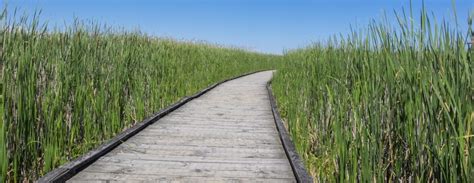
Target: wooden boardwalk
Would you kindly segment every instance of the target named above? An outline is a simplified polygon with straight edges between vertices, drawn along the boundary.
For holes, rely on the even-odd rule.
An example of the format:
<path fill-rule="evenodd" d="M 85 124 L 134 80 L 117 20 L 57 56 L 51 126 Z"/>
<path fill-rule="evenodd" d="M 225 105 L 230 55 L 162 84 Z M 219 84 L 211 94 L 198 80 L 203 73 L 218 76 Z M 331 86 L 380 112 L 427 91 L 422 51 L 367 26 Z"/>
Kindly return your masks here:
<path fill-rule="evenodd" d="M 123 143 L 71 178 L 69 182 L 104 182 L 115 181 L 138 182 L 238 182 L 296 182 L 295 177 L 282 145 L 274 120 L 266 87 L 266 83 L 272 78 L 272 71 L 266 71 L 257 73 L 223 83 L 202 96 L 187 103 L 143 130 Z"/>

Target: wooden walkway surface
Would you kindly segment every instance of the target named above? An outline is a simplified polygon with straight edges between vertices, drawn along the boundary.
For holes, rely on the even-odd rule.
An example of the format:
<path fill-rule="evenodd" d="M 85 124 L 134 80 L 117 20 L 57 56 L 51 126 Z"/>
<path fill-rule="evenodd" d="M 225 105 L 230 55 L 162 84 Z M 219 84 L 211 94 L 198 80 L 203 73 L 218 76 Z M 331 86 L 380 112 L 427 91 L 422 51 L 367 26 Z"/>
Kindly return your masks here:
<path fill-rule="evenodd" d="M 272 71 L 266 71 L 257 73 L 223 83 L 202 96 L 191 101 L 154 123 L 135 135 L 70 179 L 69 182 L 108 182 L 113 181 L 144 182 L 249 182 L 295 182 L 295 178 L 291 167 L 282 145 L 275 124 L 266 87 L 266 83 L 272 78 Z"/>

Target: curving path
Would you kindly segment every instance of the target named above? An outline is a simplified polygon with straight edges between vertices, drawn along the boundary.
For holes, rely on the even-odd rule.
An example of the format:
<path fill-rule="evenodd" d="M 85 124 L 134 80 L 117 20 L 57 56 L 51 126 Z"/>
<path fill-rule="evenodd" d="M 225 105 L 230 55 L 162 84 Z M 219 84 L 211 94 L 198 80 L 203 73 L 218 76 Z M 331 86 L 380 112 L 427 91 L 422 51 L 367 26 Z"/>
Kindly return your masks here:
<path fill-rule="evenodd" d="M 295 182 L 295 178 L 291 167 L 280 140 L 275 124 L 266 87 L 266 83 L 272 78 L 272 71 L 266 71 L 257 73 L 223 83 L 202 96 L 191 101 L 146 128 L 92 164 L 69 180 L 71 182 L 108 182 L 112 181 L 161 182 L 230 182 Z"/>

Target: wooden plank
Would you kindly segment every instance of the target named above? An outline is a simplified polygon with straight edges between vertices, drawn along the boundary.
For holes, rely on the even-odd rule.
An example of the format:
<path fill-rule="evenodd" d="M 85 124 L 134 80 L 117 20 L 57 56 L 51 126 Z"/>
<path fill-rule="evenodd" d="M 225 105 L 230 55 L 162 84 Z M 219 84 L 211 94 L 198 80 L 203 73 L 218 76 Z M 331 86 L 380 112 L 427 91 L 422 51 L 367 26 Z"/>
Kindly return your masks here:
<path fill-rule="evenodd" d="M 107 173 L 87 172 L 87 174 L 79 174 L 80 176 L 75 177 L 68 182 L 85 183 L 90 183 L 88 182 L 97 183 L 101 183 L 122 182 L 124 181 L 132 183 L 153 182 L 184 182 L 197 183 L 204 182 L 202 183 L 213 182 L 257 182 L 280 183 L 286 183 L 297 182 L 292 178 L 262 178 L 248 177 L 250 178 L 241 177 L 237 178 L 233 177 L 226 177 L 220 176 L 216 177 L 200 176 L 185 176 L 155 175 L 151 175 L 133 174 L 135 175 L 127 174 L 113 174 Z"/>
<path fill-rule="evenodd" d="M 137 171 L 137 173 L 150 174 L 163 174 L 172 170 L 172 172 L 179 172 L 186 169 L 191 170 L 201 169 L 201 170 L 218 172 L 219 171 L 240 171 L 250 173 L 261 171 L 265 171 L 287 175 L 291 175 L 291 168 L 284 166 L 280 163 L 276 164 L 267 164 L 245 163 L 231 163 L 209 162 L 197 162 L 175 161 L 155 161 L 131 159 L 112 159 L 116 161 L 109 161 L 99 164 L 92 165 L 87 171 L 94 172 L 114 172 L 118 170 L 125 169 L 135 169 L 132 171 Z M 161 168 L 166 166 L 166 169 Z"/>
<path fill-rule="evenodd" d="M 217 177 L 222 176 L 222 177 L 245 178 L 290 178 L 294 177 L 294 176 L 290 169 L 282 171 L 272 170 L 258 170 L 248 171 L 235 169 L 231 170 L 220 170 L 218 167 L 210 169 L 209 167 L 205 168 L 187 169 L 185 168 L 177 169 L 158 167 L 151 166 L 149 167 L 139 166 L 141 165 L 134 166 L 100 164 L 94 165 L 77 175 L 86 176 L 88 172 L 101 173 L 123 174 L 128 175 L 135 175 L 139 174 L 145 176 L 155 175 L 168 176 L 196 176 L 213 177 Z"/>
<path fill-rule="evenodd" d="M 140 156 L 143 154 L 153 155 L 160 156 L 186 156 L 193 157 L 191 156 L 204 157 L 202 156 L 209 157 L 235 158 L 266 158 L 268 159 L 285 158 L 286 155 L 283 153 L 276 150 L 278 149 L 273 149 L 237 148 L 221 148 L 199 147 L 189 148 L 189 146 L 163 146 L 166 147 L 173 147 L 171 148 L 158 148 L 161 146 L 154 146 L 154 148 L 146 148 L 142 149 L 138 148 L 132 148 L 118 147 L 117 150 L 118 152 L 123 153 L 135 154 L 136 156 Z"/>
<path fill-rule="evenodd" d="M 121 160 L 137 160 L 158 161 L 162 161 L 185 162 L 190 162 L 201 163 L 205 162 L 210 163 L 220 163 L 243 164 L 278 164 L 283 165 L 288 163 L 286 159 L 282 158 L 258 158 L 252 157 L 248 158 L 228 157 L 219 157 L 197 156 L 199 157 L 193 156 L 184 156 L 170 155 L 168 156 L 152 154 L 145 154 L 127 153 L 118 152 L 114 153 L 111 153 L 107 155 L 100 158 L 101 163 L 120 161 Z"/>
<path fill-rule="evenodd" d="M 267 128 L 268 129 L 268 125 L 270 125 L 271 124 L 262 123 L 258 124 L 246 123 L 233 123 L 214 121 L 210 122 L 210 121 L 203 122 L 187 121 L 183 121 L 179 122 L 170 122 L 166 124 L 171 125 L 172 125 L 188 127 L 198 126 L 205 129 L 215 129 L 228 128 L 234 130 L 235 128 L 244 129 L 263 129 Z M 149 128 L 152 129 L 160 129 L 158 128 Z"/>
<path fill-rule="evenodd" d="M 269 119 L 257 120 L 259 119 L 238 118 L 234 119 L 229 118 L 225 119 L 221 118 L 203 117 L 202 118 L 190 117 L 182 117 L 180 118 L 168 118 L 160 120 L 160 123 L 175 122 L 200 122 L 198 123 L 205 122 L 212 122 L 231 123 L 239 123 L 258 124 L 267 124 L 272 122 L 267 120 Z"/>
<path fill-rule="evenodd" d="M 125 148 L 136 149 L 148 149 L 152 150 L 157 149 L 155 150 L 160 150 L 165 147 L 173 147 L 185 149 L 190 148 L 198 148 L 200 149 L 205 148 L 213 150 L 214 149 L 231 149 L 237 151 L 241 150 L 240 149 L 244 150 L 251 149 L 259 150 L 260 149 L 271 150 L 276 152 L 282 147 L 278 146 L 271 145 L 253 146 L 242 147 L 226 146 L 219 146 L 206 144 L 192 145 L 188 144 L 170 145 L 165 146 L 161 145 L 139 144 L 141 143 L 128 143 L 128 142 L 121 145 Z M 119 148 L 118 146 L 117 149 Z"/>
<path fill-rule="evenodd" d="M 214 139 L 234 139 L 238 138 L 241 139 L 270 140 L 274 140 L 276 136 L 278 135 L 274 134 L 250 133 L 238 132 L 231 133 L 227 132 L 205 133 L 193 132 L 191 133 L 182 134 L 172 133 L 165 134 L 159 133 L 142 133 L 135 135 L 138 137 L 136 138 L 141 137 L 145 138 L 150 137 L 159 139 L 174 138 L 190 138 L 201 139 L 205 138 Z"/>
<path fill-rule="evenodd" d="M 247 130 L 262 131 L 265 133 L 269 132 L 268 131 L 274 130 L 276 129 L 267 125 L 271 125 L 269 124 L 259 124 L 260 126 L 256 125 L 250 126 L 241 125 L 237 125 L 233 128 L 232 124 L 222 125 L 205 125 L 208 123 L 216 123 L 216 121 L 210 121 L 202 122 L 204 124 L 199 124 L 200 122 L 194 121 L 196 122 L 186 123 L 182 122 L 178 123 L 164 123 L 168 125 L 164 126 L 156 126 L 148 128 L 149 129 L 181 129 L 185 131 L 189 130 L 189 128 L 200 130 L 217 130 L 222 129 L 237 130 L 234 128 L 237 128 L 241 130 Z M 227 122 L 223 122 L 221 123 L 225 123 Z"/>
<path fill-rule="evenodd" d="M 119 151 L 125 149 L 133 150 L 139 152 L 146 150 L 154 151 L 163 151 L 172 150 L 179 151 L 177 150 L 186 151 L 192 151 L 201 150 L 199 151 L 205 150 L 209 152 L 223 152 L 228 153 L 249 152 L 262 153 L 264 154 L 273 152 L 276 153 L 285 153 L 277 150 L 281 148 L 277 146 L 272 146 L 250 147 L 242 147 L 238 148 L 232 147 L 214 147 L 207 145 L 203 145 L 195 146 L 186 144 L 182 144 L 175 146 L 148 145 L 138 144 L 129 144 L 126 142 L 112 151 L 111 153 L 115 152 L 115 150 Z"/>
<path fill-rule="evenodd" d="M 240 149 L 244 148 L 247 149 L 252 148 L 259 149 L 257 148 L 266 149 L 273 149 L 277 151 L 281 150 L 281 145 L 264 145 L 260 144 L 248 145 L 244 145 L 224 144 L 167 144 L 166 146 L 188 147 L 212 148 L 229 148 Z M 126 143 L 122 144 L 122 146 L 126 146 L 128 148 L 138 148 L 151 149 L 158 148 L 163 146 L 165 145 L 159 144 L 150 144 L 138 143 L 134 143 L 127 141 Z"/>
<path fill-rule="evenodd" d="M 246 112 L 247 117 L 251 117 L 257 120 L 260 119 L 267 119 L 272 118 L 271 113 L 267 112 L 263 113 L 264 112 L 259 112 L 257 113 L 252 111 L 248 111 L 242 110 L 240 111 L 231 111 L 233 112 L 225 111 L 215 111 L 211 113 L 210 113 L 206 111 L 193 111 L 185 113 L 177 114 L 169 116 L 169 118 L 183 118 L 187 117 L 202 118 L 206 118 L 210 116 L 216 116 L 213 118 L 222 119 L 229 119 L 242 117 L 240 112 Z"/>
<path fill-rule="evenodd" d="M 215 111 L 215 110 L 211 112 L 207 111 L 198 111 L 186 112 L 176 113 L 168 117 L 169 118 L 174 118 L 179 119 L 188 117 L 199 118 L 206 118 L 210 116 L 211 116 L 215 117 L 212 119 L 235 119 L 241 117 L 241 112 L 245 112 L 246 113 L 246 117 L 251 117 L 256 120 L 261 119 L 271 119 L 272 117 L 271 115 L 272 113 L 268 111 L 262 112 L 249 111 L 245 110 L 224 111 Z"/>
<path fill-rule="evenodd" d="M 263 141 L 257 142 L 250 140 L 237 139 L 233 140 L 208 139 L 202 141 L 188 140 L 177 139 L 166 141 L 168 140 L 156 140 L 148 139 L 150 140 L 145 140 L 141 139 L 143 140 L 137 141 L 130 140 L 130 143 L 138 144 L 151 145 L 161 146 L 168 145 L 181 145 L 179 144 L 195 145 L 197 146 L 203 144 L 203 143 L 207 143 L 212 144 L 207 147 L 229 147 L 240 148 L 244 147 L 253 148 L 261 146 L 262 147 L 277 147 L 281 146 L 281 144 L 276 142 L 267 141 Z"/>
<path fill-rule="evenodd" d="M 176 138 L 160 138 L 148 137 L 142 136 L 141 138 L 137 138 L 128 140 L 128 142 L 137 144 L 142 143 L 142 144 L 157 145 L 171 145 L 176 144 L 174 145 L 184 144 L 193 145 L 206 144 L 210 144 L 214 146 L 224 146 L 222 145 L 231 146 L 249 146 L 268 145 L 281 146 L 281 143 L 277 141 L 264 139 L 258 139 L 228 138 L 194 138 L 190 137 Z"/>
<path fill-rule="evenodd" d="M 270 133 L 274 133 L 275 129 L 271 128 L 210 128 L 205 126 L 193 125 L 169 125 L 171 126 L 150 127 L 148 129 L 156 133 L 165 130 L 170 131 L 176 133 L 183 132 L 185 132 L 183 133 L 196 131 L 205 132 L 211 133 L 216 132 L 235 132 L 256 133 L 261 133 L 265 134 Z"/>

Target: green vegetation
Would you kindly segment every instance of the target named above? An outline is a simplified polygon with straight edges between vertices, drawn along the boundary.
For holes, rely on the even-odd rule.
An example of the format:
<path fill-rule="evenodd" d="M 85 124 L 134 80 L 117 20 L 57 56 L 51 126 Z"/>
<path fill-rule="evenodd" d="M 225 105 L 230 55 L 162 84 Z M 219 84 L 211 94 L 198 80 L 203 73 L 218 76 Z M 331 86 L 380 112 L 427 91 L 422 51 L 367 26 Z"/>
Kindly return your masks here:
<path fill-rule="evenodd" d="M 0 121 L 0 181 L 30 181 L 58 166 L 84 153 L 164 107 L 215 82 L 248 72 L 262 69 L 279 68 L 271 84 L 279 106 L 293 140 L 307 167 L 316 179 L 325 182 L 383 182 L 387 181 L 444 182 L 468 182 L 474 179 L 474 71 L 473 51 L 466 48 L 467 33 L 445 22 L 440 23 L 423 9 L 418 19 L 411 13 L 396 14 L 398 25 L 394 26 L 387 20 L 380 22 L 374 21 L 365 29 L 356 30 L 347 36 L 335 37 L 327 42 L 288 52 L 282 57 L 266 55 L 201 43 L 190 43 L 150 37 L 142 33 L 118 30 L 96 24 L 85 24 L 79 21 L 61 31 L 48 30 L 47 26 L 39 24 L 36 15 L 31 20 L 25 17 L 8 19 L 4 13 L 1 17 L 0 65 L 1 69 Z"/>
<path fill-rule="evenodd" d="M 282 114 L 288 124 L 288 129 L 298 149 L 311 173 L 317 180 L 343 182 L 384 182 L 388 181 L 443 182 L 471 182 L 474 178 L 474 67 L 473 52 L 466 49 L 466 30 L 459 30 L 445 22 L 440 23 L 433 17 L 429 17 L 424 9 L 416 19 L 411 12 L 407 17 L 405 12 L 396 15 L 399 25 L 394 27 L 389 21 L 373 22 L 365 29 L 354 31 L 349 36 L 334 38 L 324 44 L 315 44 L 307 48 L 291 51 L 285 55 L 286 65 L 280 68 L 274 77 L 272 86 Z M 473 20 L 469 20 L 470 27 Z"/>
<path fill-rule="evenodd" d="M 244 50 L 227 48 L 201 43 L 192 43 L 154 38 L 141 33 L 121 31 L 95 24 L 87 24 L 77 21 L 63 31 L 48 30 L 47 26 L 38 23 L 38 19 L 35 15 L 33 19 L 5 17 L 0 42 L 3 46 L 2 65 L 4 73 L 3 79 L 4 121 L 0 127 L 0 158 L 1 182 L 7 180 L 16 182 L 33 180 L 54 168 L 88 151 L 148 116 L 173 103 L 182 97 L 193 94 L 213 83 L 252 71 L 271 68 L 271 62 L 276 56 L 253 53 Z"/>
<path fill-rule="evenodd" d="M 0 182 L 4 182 L 7 180 L 5 180 L 7 169 L 7 162 L 6 164 L 7 156 L 7 151 L 5 129 L 5 124 L 3 121 L 3 117 L 4 117 L 3 113 L 4 109 L 3 96 L 3 48 L 3 43 L 4 42 L 0 41 Z M 0 31 L 3 31 L 4 29 L 2 24 L 2 20 L 4 20 L 5 12 L 4 10 L 0 15 Z M 3 40 L 3 32 L 0 32 L 0 40 Z"/>

